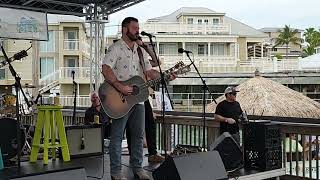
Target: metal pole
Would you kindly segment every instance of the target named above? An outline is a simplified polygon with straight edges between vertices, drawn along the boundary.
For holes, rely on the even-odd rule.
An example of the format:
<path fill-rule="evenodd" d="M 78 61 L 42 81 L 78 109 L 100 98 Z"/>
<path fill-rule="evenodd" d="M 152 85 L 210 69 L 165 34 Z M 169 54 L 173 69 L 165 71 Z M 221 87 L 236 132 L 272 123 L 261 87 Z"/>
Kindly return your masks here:
<path fill-rule="evenodd" d="M 99 27 L 98 17 L 97 4 L 95 4 L 94 10 L 94 14 L 95 30 L 95 60 L 94 58 L 95 70 L 94 68 L 95 72 L 94 71 L 95 75 L 95 88 L 96 92 L 98 90 L 98 86 L 99 80 L 97 75 L 98 67 L 99 69 L 98 65 L 98 61 L 99 55 L 98 56 L 99 48 L 99 30 L 98 25 Z"/>
<path fill-rule="evenodd" d="M 93 24 L 92 26 L 93 22 L 91 20 L 90 22 L 90 91 L 91 93 L 94 89 L 93 84 L 93 76 L 92 78 L 93 72 L 93 56 L 92 52 L 93 48 L 92 49 L 93 42 L 92 44 L 93 40 L 92 36 Z"/>
<path fill-rule="evenodd" d="M 32 66 L 32 74 L 33 78 L 32 79 L 32 86 L 33 84 L 36 88 L 35 87 L 32 91 L 32 96 L 35 97 L 37 96 L 39 88 L 39 77 L 40 79 L 39 72 L 39 61 L 40 63 L 39 54 L 39 41 L 34 41 L 33 39 L 32 44 L 32 59 L 33 57 Z M 53 70 L 56 71 L 56 70 L 57 69 Z"/>

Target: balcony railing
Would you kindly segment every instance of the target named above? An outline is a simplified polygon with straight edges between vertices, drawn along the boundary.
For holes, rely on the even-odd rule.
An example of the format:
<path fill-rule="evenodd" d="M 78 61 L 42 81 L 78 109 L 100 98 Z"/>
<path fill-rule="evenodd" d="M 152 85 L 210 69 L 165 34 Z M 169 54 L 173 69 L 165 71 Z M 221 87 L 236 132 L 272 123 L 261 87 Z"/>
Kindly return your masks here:
<path fill-rule="evenodd" d="M 245 61 L 240 61 L 234 57 L 230 56 L 194 56 L 194 62 L 197 67 L 201 73 L 222 73 L 226 74 L 235 73 L 252 73 L 258 69 L 261 73 L 284 72 L 296 71 L 315 72 L 320 72 L 320 68 L 302 68 L 299 59 L 289 59 L 280 61 L 275 59 L 265 58 L 251 58 Z M 90 77 L 90 67 L 61 67 L 60 69 L 53 73 L 45 77 L 40 80 L 40 84 L 43 85 L 58 79 L 70 79 L 71 77 L 72 71 L 75 71 L 75 78 L 77 78 L 89 81 Z M 181 61 L 185 63 L 186 65 L 190 64 L 190 60 L 185 57 L 181 55 L 160 55 L 159 58 L 162 63 L 162 68 L 165 70 L 170 68 L 174 66 L 177 62 Z M 195 72 L 195 69 L 191 65 L 191 72 Z M 103 80 L 102 73 L 100 79 Z"/>
<path fill-rule="evenodd" d="M 79 50 L 79 40 L 77 39 L 65 39 L 64 42 L 64 50 Z"/>
<path fill-rule="evenodd" d="M 60 68 L 61 74 L 61 76 L 60 77 L 65 79 L 68 78 L 72 78 L 72 71 L 76 72 L 75 73 L 75 78 L 90 78 L 90 67 L 62 67 Z"/>
<path fill-rule="evenodd" d="M 158 23 L 144 23 L 140 25 L 140 30 L 156 34 L 164 33 L 167 34 L 230 34 L 231 32 L 231 25 L 222 23 L 218 24 L 189 24 L 175 23 L 165 22 L 161 23 L 157 22 Z"/>

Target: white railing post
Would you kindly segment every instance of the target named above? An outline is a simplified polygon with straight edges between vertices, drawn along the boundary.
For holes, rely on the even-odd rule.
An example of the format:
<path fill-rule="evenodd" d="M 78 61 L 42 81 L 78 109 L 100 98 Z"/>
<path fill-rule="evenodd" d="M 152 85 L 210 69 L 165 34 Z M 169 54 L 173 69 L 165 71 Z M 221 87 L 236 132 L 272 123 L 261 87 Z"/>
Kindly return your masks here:
<path fill-rule="evenodd" d="M 274 57 L 273 60 L 273 72 L 278 72 L 278 62 L 277 57 Z"/>

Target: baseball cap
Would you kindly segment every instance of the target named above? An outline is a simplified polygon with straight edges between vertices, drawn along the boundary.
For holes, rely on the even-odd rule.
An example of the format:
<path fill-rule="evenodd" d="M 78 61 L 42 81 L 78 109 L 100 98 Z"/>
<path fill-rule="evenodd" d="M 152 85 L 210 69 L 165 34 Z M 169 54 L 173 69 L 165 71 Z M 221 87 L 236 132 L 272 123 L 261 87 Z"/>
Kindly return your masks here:
<path fill-rule="evenodd" d="M 240 92 L 235 88 L 237 87 L 231 86 L 230 86 L 226 88 L 224 92 L 226 94 L 236 92 Z"/>

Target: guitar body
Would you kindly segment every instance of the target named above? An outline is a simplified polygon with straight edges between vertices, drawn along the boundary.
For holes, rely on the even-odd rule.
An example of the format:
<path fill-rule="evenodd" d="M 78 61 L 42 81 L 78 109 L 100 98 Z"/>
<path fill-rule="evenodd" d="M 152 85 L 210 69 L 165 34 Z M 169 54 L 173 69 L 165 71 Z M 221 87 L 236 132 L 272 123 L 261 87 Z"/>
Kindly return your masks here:
<path fill-rule="evenodd" d="M 145 83 L 144 79 L 139 76 L 135 76 L 126 81 L 122 81 L 121 83 L 125 85 L 129 85 L 133 86 L 133 91 L 132 95 L 126 96 L 125 96 L 121 93 L 115 88 L 111 85 L 109 83 L 105 82 L 99 87 L 99 95 L 101 102 L 101 104 L 108 116 L 112 118 L 113 119 L 118 119 L 126 115 L 131 109 L 134 105 L 147 100 L 149 95 L 148 87 L 138 87 L 141 85 Z"/>

